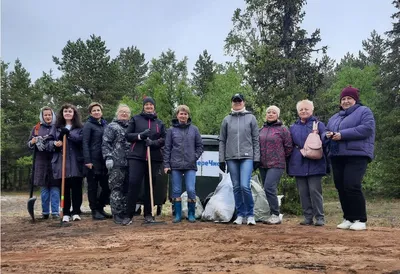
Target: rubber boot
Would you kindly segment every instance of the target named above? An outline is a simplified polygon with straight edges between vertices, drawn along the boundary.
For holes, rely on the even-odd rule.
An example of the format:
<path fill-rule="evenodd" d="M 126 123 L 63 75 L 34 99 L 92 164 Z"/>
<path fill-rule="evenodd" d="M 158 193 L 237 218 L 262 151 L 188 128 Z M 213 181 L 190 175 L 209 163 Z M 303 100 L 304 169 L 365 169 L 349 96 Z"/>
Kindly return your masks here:
<path fill-rule="evenodd" d="M 182 209 L 182 205 L 181 201 L 174 201 L 175 219 L 174 217 L 173 223 L 177 223 L 181 222 Z"/>
<path fill-rule="evenodd" d="M 195 214 L 195 210 L 196 202 L 190 201 L 188 201 L 188 221 L 194 223 L 192 222 L 196 222 Z"/>

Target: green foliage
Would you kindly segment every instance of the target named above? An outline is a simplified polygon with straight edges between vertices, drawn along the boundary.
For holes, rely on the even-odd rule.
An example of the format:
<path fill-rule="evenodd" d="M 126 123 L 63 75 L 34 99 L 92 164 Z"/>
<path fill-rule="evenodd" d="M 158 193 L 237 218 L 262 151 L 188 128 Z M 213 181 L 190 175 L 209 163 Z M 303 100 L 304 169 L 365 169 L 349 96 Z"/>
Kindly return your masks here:
<path fill-rule="evenodd" d="M 90 102 L 95 101 L 102 103 L 104 107 L 105 116 L 112 116 L 109 106 L 114 106 L 121 98 L 123 93 L 114 87 L 118 74 L 118 62 L 110 60 L 109 49 L 106 48 L 105 41 L 102 41 L 100 36 L 91 35 L 85 42 L 79 39 L 75 42 L 68 41 L 66 46 L 62 50 L 62 57 L 60 58 L 53 56 L 53 61 L 63 73 L 62 82 L 62 93 L 65 97 L 58 99 L 64 102 L 68 102 L 73 104 L 80 108 L 86 109 Z M 59 96 L 62 94 L 57 94 Z"/>
<path fill-rule="evenodd" d="M 328 121 L 331 116 L 339 110 L 340 102 L 340 93 L 343 88 L 350 85 L 359 89 L 360 91 L 360 98 L 363 104 L 371 108 L 372 112 L 376 111 L 376 104 L 378 92 L 377 91 L 377 86 L 380 80 L 379 72 L 376 66 L 366 66 L 362 69 L 353 67 L 344 67 L 336 74 L 335 79 L 331 87 L 326 91 L 319 91 L 314 101 L 315 109 L 314 113 L 323 121 Z"/>
<path fill-rule="evenodd" d="M 22 157 L 18 159 L 17 158 L 16 165 L 18 167 L 31 167 L 32 165 L 32 156 L 24 156 Z"/>
<path fill-rule="evenodd" d="M 287 1 L 267 0 L 248 0 L 244 11 L 237 9 L 232 18 L 234 27 L 227 36 L 225 48 L 228 53 L 234 54 L 245 63 L 247 78 L 257 96 L 259 104 L 267 106 L 272 104 L 280 106 L 283 120 L 292 121 L 296 115 L 295 105 L 297 101 L 308 97 L 312 98 L 321 84 L 323 76 L 319 70 L 327 64 L 320 62 L 310 62 L 312 52 L 321 50 L 325 53 L 326 47 L 315 49 L 316 44 L 321 41 L 319 29 L 315 30 L 308 38 L 306 31 L 299 26 L 306 14 L 301 10 L 305 4 L 304 0 Z"/>
<path fill-rule="evenodd" d="M 211 59 L 211 57 L 205 49 L 201 55 L 200 54 L 198 60 L 196 61 L 195 66 L 192 73 L 192 80 L 191 82 L 194 89 L 195 94 L 199 96 L 202 99 L 205 95 L 207 91 L 207 85 L 213 81 L 215 76 L 215 63 Z"/>
<path fill-rule="evenodd" d="M 123 93 L 134 98 L 138 95 L 138 87 L 143 84 L 146 78 L 146 74 L 148 70 L 148 62 L 146 62 L 144 54 L 136 47 L 129 47 L 125 49 L 120 49 L 120 53 L 115 60 L 118 65 L 118 80 L 117 82 L 119 90 L 123 91 Z"/>
<path fill-rule="evenodd" d="M 300 203 L 300 199 L 297 188 L 295 178 L 284 175 L 281 179 L 280 183 L 278 187 L 278 193 L 284 195 L 284 197 L 282 200 L 281 209 L 282 213 L 287 214 L 301 215 L 302 211 Z"/>
<path fill-rule="evenodd" d="M 251 89 L 248 85 L 243 85 L 243 75 L 240 73 L 238 68 L 233 65 L 229 65 L 225 71 L 219 72 L 214 76 L 214 80 L 207 85 L 207 91 L 201 104 L 197 106 L 199 113 L 199 122 L 197 122 L 199 129 L 202 134 L 212 134 L 219 135 L 221 123 L 224 117 L 230 113 L 231 105 L 231 97 L 236 93 L 240 92 L 246 97 L 246 108 L 248 109 L 254 104 L 254 100 L 252 96 Z"/>

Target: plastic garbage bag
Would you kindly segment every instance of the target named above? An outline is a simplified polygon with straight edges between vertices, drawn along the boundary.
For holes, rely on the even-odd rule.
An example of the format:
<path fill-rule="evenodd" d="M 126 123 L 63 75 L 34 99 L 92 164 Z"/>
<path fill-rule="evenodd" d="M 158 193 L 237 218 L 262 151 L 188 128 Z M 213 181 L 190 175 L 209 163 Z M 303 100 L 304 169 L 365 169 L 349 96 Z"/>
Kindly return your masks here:
<path fill-rule="evenodd" d="M 221 181 L 218 185 L 213 195 L 208 202 L 204 210 L 201 219 L 207 221 L 224 222 L 228 222 L 232 219 L 235 209 L 235 204 L 233 192 L 233 187 L 231 179 L 229 173 L 223 173 L 222 176 L 223 176 Z"/>
<path fill-rule="evenodd" d="M 188 198 L 186 190 L 181 196 L 182 206 L 182 217 L 187 218 L 188 216 L 188 204 L 187 206 Z M 200 218 L 204 210 L 201 202 L 198 196 L 196 196 L 196 205 L 195 214 L 195 218 L 198 219 Z"/>
<path fill-rule="evenodd" d="M 254 217 L 256 221 L 263 221 L 267 220 L 270 216 L 270 210 L 268 202 L 266 198 L 266 195 L 257 175 L 256 175 L 251 178 L 251 189 L 254 202 Z"/>

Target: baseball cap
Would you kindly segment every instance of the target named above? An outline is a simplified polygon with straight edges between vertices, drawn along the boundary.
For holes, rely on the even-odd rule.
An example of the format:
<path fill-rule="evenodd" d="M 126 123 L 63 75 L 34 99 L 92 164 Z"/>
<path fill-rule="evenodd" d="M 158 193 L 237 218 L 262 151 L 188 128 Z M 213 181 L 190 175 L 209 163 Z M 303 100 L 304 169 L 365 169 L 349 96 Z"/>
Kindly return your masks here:
<path fill-rule="evenodd" d="M 244 101 L 244 96 L 242 94 L 238 93 L 236 93 L 236 94 L 232 96 L 231 100 L 232 102 L 237 101 Z"/>

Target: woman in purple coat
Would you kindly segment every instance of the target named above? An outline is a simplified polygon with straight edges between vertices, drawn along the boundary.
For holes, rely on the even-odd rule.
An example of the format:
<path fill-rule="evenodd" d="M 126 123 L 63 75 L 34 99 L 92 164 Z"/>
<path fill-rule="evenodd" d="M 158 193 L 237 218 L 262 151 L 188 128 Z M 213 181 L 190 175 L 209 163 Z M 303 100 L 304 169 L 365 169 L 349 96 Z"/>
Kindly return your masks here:
<path fill-rule="evenodd" d="M 340 111 L 331 117 L 328 123 L 327 128 L 326 137 L 329 141 L 329 156 L 331 160 L 335 186 L 337 188 L 344 218 L 343 222 L 336 227 L 340 229 L 365 230 L 367 218 L 366 209 L 366 204 L 361 185 L 363 177 L 366 171 L 368 163 L 373 159 L 375 132 L 375 121 L 372 111 L 367 107 L 362 105 L 359 100 L 359 90 L 350 86 L 343 89 L 340 95 Z"/>
<path fill-rule="evenodd" d="M 62 174 L 62 156 L 63 136 L 66 135 L 67 139 L 65 186 L 65 190 L 64 194 L 65 198 L 65 202 L 63 210 L 63 222 L 69 222 L 72 214 L 72 221 L 77 221 L 81 220 L 80 216 L 81 212 L 80 208 L 82 204 L 83 157 L 82 152 L 82 125 L 79 113 L 74 105 L 70 104 L 64 104 L 58 114 L 56 124 L 52 127 L 51 136 L 53 139 L 53 146 L 54 152 L 52 161 L 53 175 L 55 179 L 61 182 Z M 72 200 L 72 212 L 71 209 L 71 198 Z"/>
<path fill-rule="evenodd" d="M 300 151 L 304 146 L 306 140 L 313 127 L 313 122 L 318 122 L 318 133 L 322 141 L 325 130 L 325 125 L 316 118 L 313 114 L 314 106 L 312 101 L 307 100 L 303 100 L 298 102 L 296 106 L 299 118 L 294 124 L 290 126 L 290 131 L 293 141 L 293 149 L 288 166 L 288 175 L 295 176 L 297 187 L 299 192 L 301 205 L 303 210 L 304 220 L 299 224 L 304 225 L 313 225 L 315 220 L 315 226 L 321 226 L 325 225 L 322 190 L 322 177 L 326 175 L 327 167 L 327 163 L 324 153 L 322 158 L 317 160 L 304 157 Z"/>
<path fill-rule="evenodd" d="M 34 182 L 34 185 L 41 187 L 41 191 L 42 213 L 43 219 L 48 219 L 51 212 L 53 218 L 59 218 L 60 187 L 59 182 L 53 179 L 51 162 L 53 153 L 46 149 L 49 141 L 49 137 L 52 126 L 55 122 L 56 118 L 55 114 L 50 107 L 43 107 L 40 112 L 39 117 L 40 121 L 32 130 L 28 143 L 28 147 L 35 150 Z"/>

